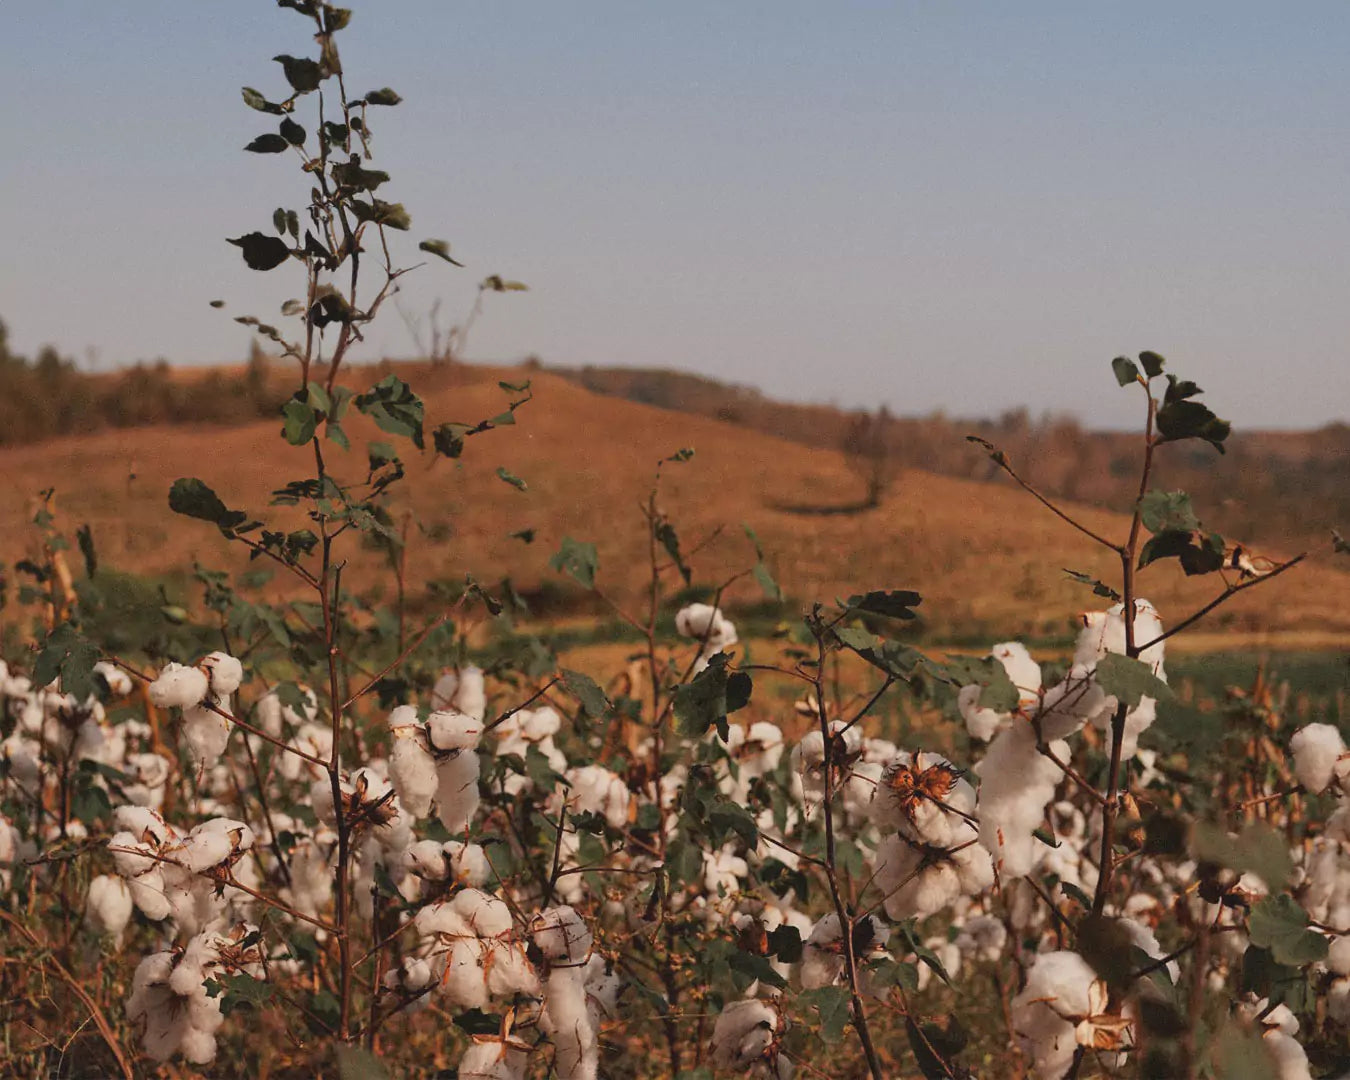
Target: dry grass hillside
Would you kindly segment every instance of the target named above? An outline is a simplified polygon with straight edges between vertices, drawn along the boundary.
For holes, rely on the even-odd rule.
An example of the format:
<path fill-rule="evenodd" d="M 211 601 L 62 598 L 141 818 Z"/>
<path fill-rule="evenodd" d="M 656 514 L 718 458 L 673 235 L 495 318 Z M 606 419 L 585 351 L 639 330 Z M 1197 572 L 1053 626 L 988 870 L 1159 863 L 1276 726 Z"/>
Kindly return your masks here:
<path fill-rule="evenodd" d="M 410 509 L 409 591 L 431 578 L 462 581 L 466 572 L 488 585 L 508 574 L 523 593 L 562 580 L 546 564 L 565 534 L 597 543 L 602 583 L 617 603 L 634 605 L 647 573 L 640 506 L 660 459 L 687 445 L 697 452 L 692 462 L 666 466 L 661 499 L 688 548 L 712 537 L 692 560 L 698 580 L 717 583 L 754 562 L 742 522 L 755 528 L 782 586 L 794 600 L 829 599 L 861 588 L 912 587 L 924 594 L 923 612 L 933 633 L 968 637 L 1061 631 L 1068 613 L 1094 603 L 1089 591 L 1064 577 L 1066 566 L 1110 578 L 1110 559 L 1030 500 L 1007 487 L 907 470 L 878 508 L 854 514 L 823 515 L 795 512 L 787 507 L 838 504 L 856 497 L 856 481 L 838 452 L 804 446 L 730 424 L 596 394 L 557 376 L 533 372 L 535 399 L 519 411 L 519 425 L 470 439 L 462 461 L 407 457 L 409 478 L 392 507 L 397 520 Z M 211 526 L 171 514 L 165 497 L 174 478 L 198 475 L 232 506 L 284 521 L 266 505 L 270 491 L 306 471 L 307 455 L 278 439 L 278 423 L 263 421 L 231 427 L 150 427 L 111 431 L 0 449 L 0 561 L 12 564 L 34 545 L 29 520 L 36 491 L 54 486 L 61 521 L 69 530 L 88 522 L 104 563 L 143 574 L 174 575 L 197 558 L 210 565 L 244 565 Z M 1211 624 L 1257 634 L 1350 635 L 1350 575 L 1324 559 L 1235 599 Z M 525 377 L 519 369 L 458 368 L 451 372 L 404 373 L 426 398 L 428 427 L 446 420 L 474 422 L 500 412 L 507 400 L 496 379 Z M 1172 563 L 1146 569 L 1142 588 L 1168 616 L 1210 597 L 1218 580 L 1186 581 Z M 349 478 L 364 473 L 363 441 L 381 435 L 354 422 L 352 453 L 329 450 L 335 470 Z M 1099 532 L 1123 533 L 1123 518 L 1100 509 L 1074 510 Z M 370 552 L 345 580 L 372 582 L 379 558 Z M 728 594 L 732 603 L 759 599 L 756 584 L 742 578 Z M 500 465 L 528 483 L 522 493 L 495 475 Z M 537 531 L 532 545 L 509 536 L 526 527 Z M 358 386 L 369 373 L 349 372 L 346 382 Z M 280 577 L 268 589 L 285 593 Z"/>

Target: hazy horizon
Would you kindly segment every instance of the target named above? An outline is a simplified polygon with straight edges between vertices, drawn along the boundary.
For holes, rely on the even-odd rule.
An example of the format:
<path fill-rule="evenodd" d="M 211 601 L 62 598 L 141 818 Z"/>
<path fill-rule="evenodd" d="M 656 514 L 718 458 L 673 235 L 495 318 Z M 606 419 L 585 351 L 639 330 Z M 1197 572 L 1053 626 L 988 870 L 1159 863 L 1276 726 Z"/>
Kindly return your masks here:
<path fill-rule="evenodd" d="M 1096 428 L 1134 424 L 1137 402 L 1110 379 L 1109 358 L 1154 348 L 1206 389 L 1210 406 L 1241 429 L 1309 428 L 1350 418 L 1350 378 L 1344 376 L 1350 225 L 1347 203 L 1350 10 L 1340 5 L 1091 8 L 1059 2 L 1010 11 L 990 5 L 689 5 L 667 10 L 599 2 L 577 9 L 527 2 L 472 8 L 415 0 L 360 4 L 341 44 L 353 91 L 393 86 L 405 103 L 375 115 L 377 163 L 414 219 L 403 262 L 423 237 L 447 237 L 467 270 L 431 265 L 413 275 L 399 302 L 414 320 L 442 297 L 447 320 L 464 316 L 479 279 L 492 272 L 528 282 L 530 293 L 490 297 L 466 350 L 470 359 L 683 369 L 758 388 L 769 397 L 975 418 L 1014 408 L 1073 414 Z M 229 318 L 246 312 L 270 319 L 298 287 L 298 268 L 253 274 L 223 238 L 268 226 L 272 208 L 304 198 L 294 163 L 240 149 L 269 125 L 238 98 L 244 84 L 275 94 L 283 82 L 271 55 L 312 49 L 303 19 L 270 3 L 209 7 L 145 0 L 130 11 L 82 0 L 8 9 L 0 49 L 0 85 L 10 106 L 0 123 L 8 154 L 0 221 L 11 255 L 0 269 L 0 311 L 15 351 L 32 354 L 44 342 L 101 370 L 162 357 L 179 364 L 235 363 L 247 354 L 250 334 Z M 405 323 L 391 306 L 373 328 L 364 357 L 414 353 Z"/>

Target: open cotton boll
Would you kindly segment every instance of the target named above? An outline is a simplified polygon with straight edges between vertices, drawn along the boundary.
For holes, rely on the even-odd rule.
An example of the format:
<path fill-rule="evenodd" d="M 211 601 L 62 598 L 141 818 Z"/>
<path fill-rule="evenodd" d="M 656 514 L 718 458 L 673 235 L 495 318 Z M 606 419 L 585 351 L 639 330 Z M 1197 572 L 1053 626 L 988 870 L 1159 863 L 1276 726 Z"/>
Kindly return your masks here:
<path fill-rule="evenodd" d="M 458 670 L 447 670 L 439 678 L 433 688 L 431 699 L 432 710 L 451 710 L 461 712 L 472 717 L 480 722 L 484 720 L 486 713 L 486 695 L 483 671 L 475 666 L 470 665 Z"/>
<path fill-rule="evenodd" d="M 803 989 L 813 989 L 834 984 L 844 974 L 844 947 L 838 914 L 830 913 L 822 917 L 815 925 L 804 945 L 801 978 Z M 883 922 L 875 916 L 869 916 L 854 926 L 852 938 L 855 956 L 859 962 L 884 956 L 886 942 L 889 932 Z"/>
<path fill-rule="evenodd" d="M 475 936 L 472 928 L 465 919 L 462 913 L 450 902 L 440 902 L 427 905 L 418 910 L 414 918 L 415 927 L 420 935 L 427 937 L 443 936 L 448 938 L 469 937 Z"/>
<path fill-rule="evenodd" d="M 464 833 L 480 805 L 478 784 L 480 765 L 477 754 L 471 750 L 463 750 L 437 762 L 438 785 L 436 799 L 438 816 L 445 828 L 452 834 Z"/>
<path fill-rule="evenodd" d="M 1023 1052 L 1032 1058 L 1033 1074 L 1040 1080 L 1060 1080 L 1067 1072 L 1077 1049 L 1076 1028 L 1078 1020 L 1089 1015 L 1089 991 L 1098 976 L 1079 954 L 1067 951 L 1053 951 L 1037 955 L 1028 973 L 1024 988 L 1011 1002 L 1013 1028 Z"/>
<path fill-rule="evenodd" d="M 387 972 L 384 977 L 383 984 L 388 990 L 401 990 L 411 993 L 421 991 L 430 985 L 434 977 L 430 964 L 425 959 L 416 957 L 405 957 L 400 965 Z"/>
<path fill-rule="evenodd" d="M 205 669 L 208 674 L 210 692 L 218 698 L 234 694 L 243 682 L 243 667 L 240 660 L 224 652 L 217 651 L 209 654 L 199 662 L 199 666 Z"/>
<path fill-rule="evenodd" d="M 110 875 L 99 875 L 91 880 L 86 901 L 85 921 L 95 932 L 111 936 L 119 940 L 131 916 L 134 905 L 130 889 L 122 877 Z"/>
<path fill-rule="evenodd" d="M 465 921 L 473 933 L 480 937 L 489 938 L 499 937 L 512 931 L 513 922 L 509 907 L 503 900 L 475 888 L 466 888 L 456 894 L 452 902 L 454 909 Z"/>
<path fill-rule="evenodd" d="M 196 667 L 190 667 L 170 662 L 149 686 L 149 695 L 152 703 L 159 708 L 175 707 L 186 708 L 201 703 L 207 696 L 209 685 L 207 674 Z"/>
<path fill-rule="evenodd" d="M 1018 722 L 1000 731 L 975 769 L 981 779 L 979 798 L 980 814 L 979 839 L 1003 877 L 1018 877 L 1029 873 L 1035 861 L 1035 830 L 1040 827 L 1047 806 L 1054 798 L 1055 788 L 1062 774 L 1059 767 L 1037 750 L 1035 734 L 1030 724 Z M 1051 743 L 1050 750 L 1062 761 L 1069 760 L 1070 752 L 1066 743 Z"/>
<path fill-rule="evenodd" d="M 109 696 L 114 699 L 125 697 L 131 694 L 134 688 L 134 684 L 129 674 L 115 665 L 106 661 L 100 661 L 94 665 L 93 672 L 97 677 L 101 678 L 108 691 Z M 4 678 L 0 678 L 1 684 Z"/>
<path fill-rule="evenodd" d="M 416 712 L 409 707 L 401 707 L 391 714 L 389 721 L 393 736 L 393 743 L 389 763 L 389 775 L 401 804 L 415 818 L 424 818 L 430 811 L 431 803 L 439 785 L 435 758 L 421 744 L 421 727 L 416 722 Z M 412 714 L 411 723 L 405 723 L 406 715 L 400 716 L 405 708 Z"/>
<path fill-rule="evenodd" d="M 192 761 L 198 768 L 214 763 L 224 754 L 230 736 L 230 722 L 201 703 L 183 708 L 183 735 Z M 228 699 L 224 699 L 222 706 L 227 712 L 229 707 Z"/>
<path fill-rule="evenodd" d="M 437 882 L 447 880 L 450 874 L 450 859 L 441 843 L 433 840 L 422 840 L 411 844 L 402 856 L 406 871 L 424 880 Z"/>
<path fill-rule="evenodd" d="M 427 727 L 430 746 L 439 751 L 462 750 L 473 749 L 477 747 L 482 731 L 482 719 L 456 710 L 433 712 L 428 718 Z"/>
<path fill-rule="evenodd" d="M 956 945 L 967 958 L 991 962 L 997 961 L 1002 956 L 1007 939 L 1007 929 L 1001 920 L 991 915 L 978 915 L 969 919 L 958 935 Z"/>
<path fill-rule="evenodd" d="M 1085 613 L 1082 617 L 1083 626 L 1075 645 L 1074 664 L 1092 667 L 1109 653 L 1125 654 L 1127 647 L 1123 604 L 1119 603 L 1104 612 L 1098 611 Z M 1156 608 L 1146 599 L 1135 599 L 1134 641 L 1136 646 L 1155 641 L 1164 630 Z M 1165 679 L 1163 668 L 1164 643 L 1159 641 L 1140 654 L 1138 659 L 1149 666 L 1158 677 Z"/>
<path fill-rule="evenodd" d="M 177 836 L 176 830 L 154 809 L 137 805 L 124 805 L 115 808 L 113 812 L 114 827 L 120 832 L 132 833 L 135 840 L 143 840 L 156 845 L 160 845 Z"/>
<path fill-rule="evenodd" d="M 530 935 L 548 963 L 552 965 L 578 965 L 585 962 L 591 951 L 593 937 L 585 921 L 572 907 L 566 905 L 547 909 L 535 915 L 531 922 Z"/>
<path fill-rule="evenodd" d="M 776 1048 L 787 1025 L 786 1019 L 773 1002 L 752 999 L 735 1001 L 728 1004 L 718 1016 L 711 1039 L 712 1062 L 715 1067 L 726 1069 L 744 1069 L 757 1062 L 769 1060 L 776 1055 Z"/>
<path fill-rule="evenodd" d="M 1114 706 L 1115 699 L 1107 696 L 1093 676 L 1095 663 L 1091 666 L 1075 664 L 1063 680 L 1046 691 L 1034 716 L 1046 741 L 1061 740 L 1078 731 L 1090 720 L 1109 712 Z"/>
<path fill-rule="evenodd" d="M 683 636 L 698 639 L 706 638 L 710 641 L 715 638 L 726 644 L 734 644 L 737 638 L 735 627 L 723 614 L 720 609 L 707 604 L 695 603 L 681 609 L 676 613 L 675 624 L 677 632 Z"/>
<path fill-rule="evenodd" d="M 444 843 L 443 850 L 451 865 L 451 875 L 457 883 L 474 887 L 480 886 L 487 882 L 491 875 L 492 871 L 484 849 L 478 844 L 452 840 Z"/>
<path fill-rule="evenodd" d="M 454 939 L 450 944 L 445 971 L 441 978 L 441 990 L 452 1004 L 467 1009 L 485 1009 L 488 1003 L 488 997 L 484 964 L 484 945 L 476 938 L 471 936 Z"/>
<path fill-rule="evenodd" d="M 495 1039 L 471 1043 L 461 1058 L 457 1070 L 457 1076 L 462 1080 L 521 1080 L 523 1073 L 524 1052 L 513 1050 L 503 1040 Z M 517 1058 L 520 1062 L 520 1068 L 516 1063 Z"/>
<path fill-rule="evenodd" d="M 540 989 L 538 976 L 528 959 L 525 946 L 521 943 L 500 939 L 488 941 L 487 988 L 490 996 L 497 998 L 509 998 L 518 994 L 537 997 Z"/>
<path fill-rule="evenodd" d="M 598 1075 L 599 1049 L 596 1027 L 588 1009 L 584 985 L 585 972 L 575 968 L 558 968 L 550 973 L 545 986 L 545 995 L 540 1017 L 540 1028 L 551 1037 L 556 1047 L 554 1064 L 559 1080 L 596 1080 Z"/>
<path fill-rule="evenodd" d="M 1290 749 L 1294 756 L 1295 773 L 1301 785 L 1315 795 L 1325 790 L 1337 776 L 1340 759 L 1347 751 L 1339 731 L 1332 725 L 1321 723 L 1313 723 L 1300 728 L 1290 739 Z"/>
<path fill-rule="evenodd" d="M 567 770 L 565 776 L 571 787 L 570 795 L 574 798 L 577 811 L 600 814 L 612 828 L 623 829 L 628 823 L 628 812 L 631 795 L 623 779 L 603 766 L 593 764 Z"/>
<path fill-rule="evenodd" d="M 1000 725 L 1009 715 L 980 705 L 979 701 L 984 688 L 977 684 L 960 687 L 957 696 L 957 706 L 970 737 L 982 741 L 987 741 L 991 739 Z"/>

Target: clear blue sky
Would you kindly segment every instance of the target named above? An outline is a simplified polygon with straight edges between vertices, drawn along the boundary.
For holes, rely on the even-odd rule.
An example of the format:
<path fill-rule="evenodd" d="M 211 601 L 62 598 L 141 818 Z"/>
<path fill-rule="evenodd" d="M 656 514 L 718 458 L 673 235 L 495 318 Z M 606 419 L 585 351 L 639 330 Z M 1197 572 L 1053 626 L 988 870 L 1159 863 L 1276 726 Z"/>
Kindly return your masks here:
<path fill-rule="evenodd" d="M 530 294 L 496 298 L 469 343 L 474 358 L 681 367 L 758 385 L 775 396 L 974 416 L 1021 404 L 1115 425 L 1133 419 L 1105 367 L 1111 355 L 1154 348 L 1207 388 L 1212 407 L 1242 426 L 1297 427 L 1350 418 L 1350 5 L 1039 3 L 449 3 L 438 0 L 358 0 L 342 51 L 353 90 L 392 85 L 406 102 L 379 115 L 377 152 L 420 237 L 446 237 L 469 267 L 419 270 L 399 300 L 412 316 L 443 296 L 447 312 L 465 312 L 477 278 L 494 271 L 529 282 Z M 23 352 L 45 342 L 106 368 L 160 355 L 181 363 L 236 361 L 247 353 L 247 332 L 207 306 L 214 297 L 267 317 L 299 290 L 298 267 L 255 275 L 221 238 L 267 226 L 272 208 L 304 199 L 290 159 L 240 153 L 266 120 L 240 102 L 242 84 L 281 97 L 281 72 L 270 56 L 310 48 L 305 21 L 262 0 L 218 2 L 27 0 L 0 13 L 0 236 L 0 314 Z M 412 347 L 394 310 L 371 334 L 371 351 L 405 356 Z"/>

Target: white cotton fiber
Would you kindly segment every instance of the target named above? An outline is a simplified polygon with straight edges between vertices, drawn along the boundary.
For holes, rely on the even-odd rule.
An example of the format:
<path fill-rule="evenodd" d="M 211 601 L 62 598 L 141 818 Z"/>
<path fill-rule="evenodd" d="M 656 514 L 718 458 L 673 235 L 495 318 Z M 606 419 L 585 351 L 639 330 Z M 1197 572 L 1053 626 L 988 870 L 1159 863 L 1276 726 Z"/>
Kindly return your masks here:
<path fill-rule="evenodd" d="M 1339 762 L 1346 749 L 1339 731 L 1331 725 L 1322 723 L 1313 723 L 1300 728 L 1290 739 L 1290 749 L 1294 756 L 1295 771 L 1299 782 L 1310 792 L 1315 794 L 1323 792 L 1337 775 Z"/>

